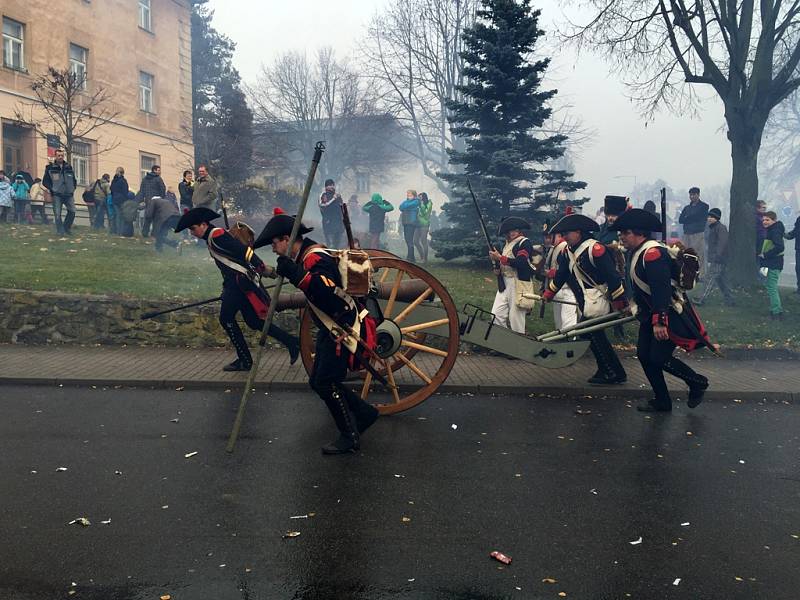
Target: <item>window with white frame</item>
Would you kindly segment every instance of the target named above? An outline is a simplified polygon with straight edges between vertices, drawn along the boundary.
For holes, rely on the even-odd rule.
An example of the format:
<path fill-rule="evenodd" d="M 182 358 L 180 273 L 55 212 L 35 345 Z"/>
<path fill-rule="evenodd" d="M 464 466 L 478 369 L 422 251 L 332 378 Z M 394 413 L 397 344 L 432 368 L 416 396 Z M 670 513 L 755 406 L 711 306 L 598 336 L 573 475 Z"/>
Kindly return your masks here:
<path fill-rule="evenodd" d="M 151 0 L 139 0 L 139 27 L 148 31 L 152 31 L 151 4 Z"/>
<path fill-rule="evenodd" d="M 160 156 L 147 153 L 140 152 L 140 173 L 141 179 L 144 179 L 147 174 L 152 171 L 153 166 L 160 165 Z"/>
<path fill-rule="evenodd" d="M 87 69 L 88 63 L 88 50 L 76 44 L 70 43 L 69 51 L 70 72 L 76 77 L 76 83 L 80 89 L 86 89 L 86 82 L 88 73 Z"/>
<path fill-rule="evenodd" d="M 152 113 L 154 112 L 153 92 L 154 76 L 141 70 L 140 73 L 140 82 L 139 86 L 140 92 L 140 109 L 145 112 Z"/>
<path fill-rule="evenodd" d="M 87 186 L 90 178 L 89 164 L 90 166 L 91 144 L 84 142 L 73 142 L 72 147 L 72 165 L 75 175 L 77 184 L 81 186 Z"/>
<path fill-rule="evenodd" d="M 3 27 L 2 31 L 3 45 L 3 66 L 20 70 L 24 70 L 24 24 L 3 16 Z"/>
<path fill-rule="evenodd" d="M 368 173 L 360 173 L 356 175 L 356 193 L 368 193 L 370 190 L 370 177 Z"/>

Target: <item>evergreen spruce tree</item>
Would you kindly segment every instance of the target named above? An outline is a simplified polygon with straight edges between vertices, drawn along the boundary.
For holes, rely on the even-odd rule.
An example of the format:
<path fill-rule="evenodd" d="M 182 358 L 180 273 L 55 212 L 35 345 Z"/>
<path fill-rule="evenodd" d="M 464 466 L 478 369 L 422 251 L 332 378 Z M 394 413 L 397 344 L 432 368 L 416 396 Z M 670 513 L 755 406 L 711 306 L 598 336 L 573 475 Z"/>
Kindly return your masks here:
<path fill-rule="evenodd" d="M 462 55 L 466 62 L 464 73 L 469 83 L 460 87 L 464 101 L 449 103 L 451 130 L 465 141 L 464 151 L 449 150 L 450 162 L 454 172 L 440 174 L 453 189 L 451 197 L 457 199 L 444 205 L 443 210 L 453 227 L 439 230 L 433 234 L 432 247 L 439 256 L 447 260 L 461 256 L 486 257 L 487 250 L 479 229 L 477 215 L 466 185 L 467 176 L 477 196 L 490 232 L 495 232 L 502 218 L 512 215 L 525 218 L 538 228 L 547 214 L 535 209 L 546 204 L 555 204 L 559 192 L 569 193 L 585 187 L 585 183 L 571 180 L 572 174 L 553 164 L 565 153 L 566 135 L 544 135 L 541 129 L 552 112 L 548 102 L 557 94 L 556 90 L 541 90 L 542 80 L 550 60 L 531 60 L 536 44 L 543 34 L 538 25 L 540 11 L 532 9 L 530 0 L 483 0 L 476 23 L 464 32 L 465 50 Z"/>
<path fill-rule="evenodd" d="M 214 29 L 212 25 L 213 11 L 206 6 L 207 0 L 193 0 L 192 25 L 193 135 L 195 150 L 195 165 L 206 164 L 214 177 L 220 179 L 228 185 L 244 181 L 250 173 L 252 154 L 252 114 L 241 88 L 240 75 L 233 65 L 234 42 Z"/>

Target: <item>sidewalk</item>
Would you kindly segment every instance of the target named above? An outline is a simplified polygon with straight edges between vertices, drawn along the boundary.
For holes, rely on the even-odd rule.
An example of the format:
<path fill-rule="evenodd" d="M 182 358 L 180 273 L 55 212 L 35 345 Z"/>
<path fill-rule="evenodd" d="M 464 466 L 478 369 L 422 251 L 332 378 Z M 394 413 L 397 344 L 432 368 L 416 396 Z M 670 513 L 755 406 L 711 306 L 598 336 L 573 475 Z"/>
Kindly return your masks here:
<path fill-rule="evenodd" d="M 246 373 L 226 373 L 220 369 L 234 357 L 230 350 L 132 347 L 106 347 L 0 345 L 0 384 L 131 386 L 136 387 L 211 389 L 226 389 L 240 386 L 246 379 Z M 555 370 L 540 368 L 521 361 L 482 355 L 460 355 L 449 377 L 440 388 L 439 392 L 504 393 L 538 393 L 556 395 L 610 395 L 624 397 L 647 397 L 649 391 L 638 361 L 630 356 L 622 358 L 628 374 L 628 383 L 620 386 L 591 386 L 585 382 L 594 372 L 595 364 L 591 358 L 584 358 L 570 368 Z M 791 360 L 718 359 L 706 352 L 686 360 L 712 381 L 707 398 L 800 401 L 800 362 Z M 294 367 L 289 365 L 287 352 L 269 349 L 265 355 L 256 383 L 262 389 L 308 389 L 307 377 L 300 360 Z M 669 387 L 679 393 L 686 392 L 682 382 L 667 376 Z"/>

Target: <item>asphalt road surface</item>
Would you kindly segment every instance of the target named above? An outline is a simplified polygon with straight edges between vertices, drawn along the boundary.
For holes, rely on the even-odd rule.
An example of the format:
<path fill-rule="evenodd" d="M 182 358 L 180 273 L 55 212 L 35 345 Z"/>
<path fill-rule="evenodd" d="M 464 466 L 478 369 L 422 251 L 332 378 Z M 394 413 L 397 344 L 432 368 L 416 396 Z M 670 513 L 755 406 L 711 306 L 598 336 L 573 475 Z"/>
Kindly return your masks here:
<path fill-rule="evenodd" d="M 795 599 L 800 597 L 800 408 L 788 403 L 706 402 L 693 412 L 679 402 L 672 415 L 643 416 L 622 399 L 437 395 L 408 413 L 379 420 L 364 438 L 362 453 L 340 457 L 322 457 L 318 447 L 332 438 L 332 424 L 321 402 L 309 394 L 257 392 L 248 409 L 242 438 L 233 456 L 223 452 L 238 400 L 238 393 L 0 386 L 0 541 L 0 597 L 4 600 L 86 599 L 101 600 L 152 600 L 168 595 L 174 600 L 283 599 L 625 599 Z M 496 549 L 513 558 L 509 567 L 488 557 Z M 287 531 L 300 531 L 299 537 L 282 538 Z M 69 521 L 86 517 L 90 526 Z"/>

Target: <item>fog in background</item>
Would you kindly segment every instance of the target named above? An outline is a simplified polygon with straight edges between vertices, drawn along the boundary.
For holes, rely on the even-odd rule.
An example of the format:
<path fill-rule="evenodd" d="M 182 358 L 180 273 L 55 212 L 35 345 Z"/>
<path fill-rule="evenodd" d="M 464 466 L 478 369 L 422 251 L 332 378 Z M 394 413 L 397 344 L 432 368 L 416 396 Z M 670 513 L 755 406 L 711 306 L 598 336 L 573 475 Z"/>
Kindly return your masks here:
<path fill-rule="evenodd" d="M 588 182 L 587 195 L 593 198 L 585 213 L 593 215 L 605 194 L 630 195 L 635 183 L 652 182 L 659 178 L 668 182 L 681 202 L 688 197 L 685 192 L 692 184 L 704 188 L 729 185 L 731 173 L 729 144 L 725 136 L 722 105 L 709 90 L 696 86 L 704 99 L 699 117 L 677 116 L 663 111 L 648 123 L 640 116 L 639 108 L 627 98 L 625 88 L 601 57 L 586 53 L 578 56 L 570 49 L 561 52 L 552 34 L 555 23 L 562 23 L 565 17 L 556 0 L 542 0 L 535 3 L 542 11 L 542 26 L 548 35 L 541 53 L 553 55 L 549 86 L 559 89 L 560 102 L 571 104 L 573 113 L 583 119 L 583 126 L 595 132 L 591 144 L 581 148 L 571 147 L 576 163 L 575 178 Z M 254 82 L 262 63 L 269 64 L 278 55 L 289 50 L 307 51 L 311 55 L 319 46 L 332 45 L 340 56 L 358 56 L 359 46 L 371 17 L 386 5 L 386 0 L 293 0 L 289 2 L 254 0 L 211 0 L 209 4 L 216 11 L 212 26 L 237 42 L 235 62 L 245 82 Z M 720 207 L 727 214 L 728 200 Z"/>

